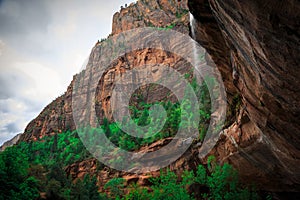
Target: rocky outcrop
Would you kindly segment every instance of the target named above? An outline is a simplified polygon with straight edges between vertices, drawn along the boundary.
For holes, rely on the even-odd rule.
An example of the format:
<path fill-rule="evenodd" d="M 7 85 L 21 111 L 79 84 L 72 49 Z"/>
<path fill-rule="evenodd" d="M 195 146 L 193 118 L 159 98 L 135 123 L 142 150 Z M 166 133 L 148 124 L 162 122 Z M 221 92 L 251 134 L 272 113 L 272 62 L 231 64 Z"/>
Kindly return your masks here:
<path fill-rule="evenodd" d="M 149 27 L 164 27 L 173 24 L 179 27 L 175 30 L 185 33 L 188 31 L 189 17 L 188 12 L 187 1 L 167 0 L 140 0 L 135 3 L 130 4 L 128 8 L 123 8 L 118 12 L 114 14 L 113 19 L 112 31 L 112 35 L 118 34 L 118 33 L 136 28 Z M 180 23 L 184 25 L 179 28 Z"/>
<path fill-rule="evenodd" d="M 299 30 L 300 6 L 299 1 L 294 0 L 284 1 L 241 1 L 209 0 L 189 0 L 189 7 L 195 19 L 193 23 L 193 30 L 195 34 L 195 39 L 207 49 L 211 54 L 222 74 L 229 98 L 235 93 L 242 98 L 233 124 L 224 131 L 217 145 L 211 153 L 218 156 L 220 161 L 228 161 L 236 167 L 246 182 L 253 181 L 259 183 L 259 188 L 276 191 L 300 191 L 300 114 L 299 103 L 300 93 L 299 82 L 300 72 L 299 67 L 300 43 Z"/>
<path fill-rule="evenodd" d="M 11 139 L 3 143 L 1 147 L 0 148 L 0 152 L 5 150 L 6 148 L 14 145 L 18 142 L 21 135 L 21 134 L 22 133 L 18 134 Z"/>
<path fill-rule="evenodd" d="M 83 179 L 85 175 L 89 175 L 96 176 L 98 181 L 99 190 L 103 192 L 105 191 L 104 186 L 107 182 L 113 178 L 122 178 L 125 180 L 124 184 L 129 185 L 135 183 L 141 186 L 145 187 L 149 186 L 151 177 L 155 177 L 159 176 L 160 172 L 159 171 L 155 171 L 143 174 L 130 173 L 122 171 L 118 171 L 105 166 L 98 161 L 94 158 L 90 159 L 74 163 L 74 164 L 67 166 L 65 170 L 70 177 L 75 181 L 78 179 Z M 197 159 L 197 153 L 196 148 L 191 148 L 180 158 L 173 163 L 168 167 L 170 170 L 175 172 L 178 174 L 182 174 L 184 170 L 195 170 L 200 163 L 200 159 Z M 172 138 L 166 138 L 153 143 L 153 144 L 146 146 L 140 149 L 139 152 L 146 153 L 150 152 L 155 151 L 160 148 L 169 143 Z"/>

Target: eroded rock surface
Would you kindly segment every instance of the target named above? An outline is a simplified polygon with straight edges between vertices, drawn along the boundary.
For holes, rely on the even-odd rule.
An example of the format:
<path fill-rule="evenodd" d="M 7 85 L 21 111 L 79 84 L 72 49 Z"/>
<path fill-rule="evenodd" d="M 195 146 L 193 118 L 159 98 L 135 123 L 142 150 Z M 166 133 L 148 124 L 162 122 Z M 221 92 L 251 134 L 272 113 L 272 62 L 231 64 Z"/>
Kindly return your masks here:
<path fill-rule="evenodd" d="M 299 191 L 300 187 L 300 111 L 299 106 L 300 90 L 299 83 L 300 79 L 299 60 L 300 52 L 299 48 L 300 6 L 299 1 L 294 0 L 284 1 L 241 1 L 209 0 L 189 0 L 189 7 L 195 18 L 193 25 L 196 40 L 206 48 L 211 54 L 222 74 L 229 96 L 236 93 L 243 98 L 238 113 L 235 117 L 235 122 L 224 131 L 218 143 L 212 153 L 218 156 L 221 161 L 228 161 L 236 167 L 246 182 L 250 180 L 260 183 L 260 188 L 277 191 Z"/>

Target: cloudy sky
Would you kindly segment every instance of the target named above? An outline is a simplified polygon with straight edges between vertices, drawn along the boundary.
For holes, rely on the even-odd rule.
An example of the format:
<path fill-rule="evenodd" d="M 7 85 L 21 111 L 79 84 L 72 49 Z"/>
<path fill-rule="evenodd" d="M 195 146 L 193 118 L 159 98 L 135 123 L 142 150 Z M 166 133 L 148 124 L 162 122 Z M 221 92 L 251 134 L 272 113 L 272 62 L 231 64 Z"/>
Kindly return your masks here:
<path fill-rule="evenodd" d="M 83 63 L 87 58 L 92 48 L 98 39 L 104 38 L 111 32 L 112 18 L 113 14 L 120 9 L 120 5 L 128 4 L 135 0 L 91 0 L 87 1 L 83 0 L 0 0 L 0 145 L 5 141 L 11 138 L 18 133 L 22 133 L 29 121 L 36 117 L 45 106 L 57 97 L 64 93 L 74 74 L 78 73 Z"/>

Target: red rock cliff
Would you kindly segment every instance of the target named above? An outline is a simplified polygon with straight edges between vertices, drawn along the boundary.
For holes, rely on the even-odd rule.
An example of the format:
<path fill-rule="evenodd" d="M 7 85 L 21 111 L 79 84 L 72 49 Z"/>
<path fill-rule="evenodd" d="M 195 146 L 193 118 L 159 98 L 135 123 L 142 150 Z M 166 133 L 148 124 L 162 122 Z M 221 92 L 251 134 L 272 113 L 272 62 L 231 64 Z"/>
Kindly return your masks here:
<path fill-rule="evenodd" d="M 193 25 L 196 40 L 210 52 L 222 73 L 229 98 L 235 94 L 241 95 L 242 101 L 233 124 L 225 131 L 212 153 L 218 156 L 220 161 L 228 161 L 236 167 L 245 181 L 253 180 L 261 184 L 261 188 L 278 191 L 300 191 L 300 112 L 299 103 L 300 95 L 300 71 L 299 67 L 300 43 L 300 2 L 295 0 L 282 1 L 278 0 L 266 1 L 254 0 L 250 1 L 224 0 L 189 0 L 189 8 L 195 18 Z"/>

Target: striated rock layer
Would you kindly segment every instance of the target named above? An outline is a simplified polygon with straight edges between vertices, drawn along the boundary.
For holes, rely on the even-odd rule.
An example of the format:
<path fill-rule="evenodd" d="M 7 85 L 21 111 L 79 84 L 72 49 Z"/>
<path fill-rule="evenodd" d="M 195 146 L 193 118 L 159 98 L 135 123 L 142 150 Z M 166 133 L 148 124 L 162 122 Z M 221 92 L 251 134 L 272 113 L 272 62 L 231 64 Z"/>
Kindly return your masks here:
<path fill-rule="evenodd" d="M 300 109 L 299 105 L 300 93 L 300 70 L 299 66 L 300 44 L 300 2 L 295 0 L 282 1 L 278 0 L 263 1 L 255 0 L 251 1 L 223 0 L 189 0 L 189 8 L 194 17 L 193 30 L 196 40 L 209 51 L 221 72 L 229 96 L 240 95 L 242 102 L 230 107 L 238 106 L 238 113 L 234 118 L 235 122 L 224 131 L 218 143 L 211 153 L 217 156 L 222 161 L 228 161 L 236 167 L 246 182 L 253 181 L 260 183 L 259 188 L 276 191 L 300 191 Z"/>

